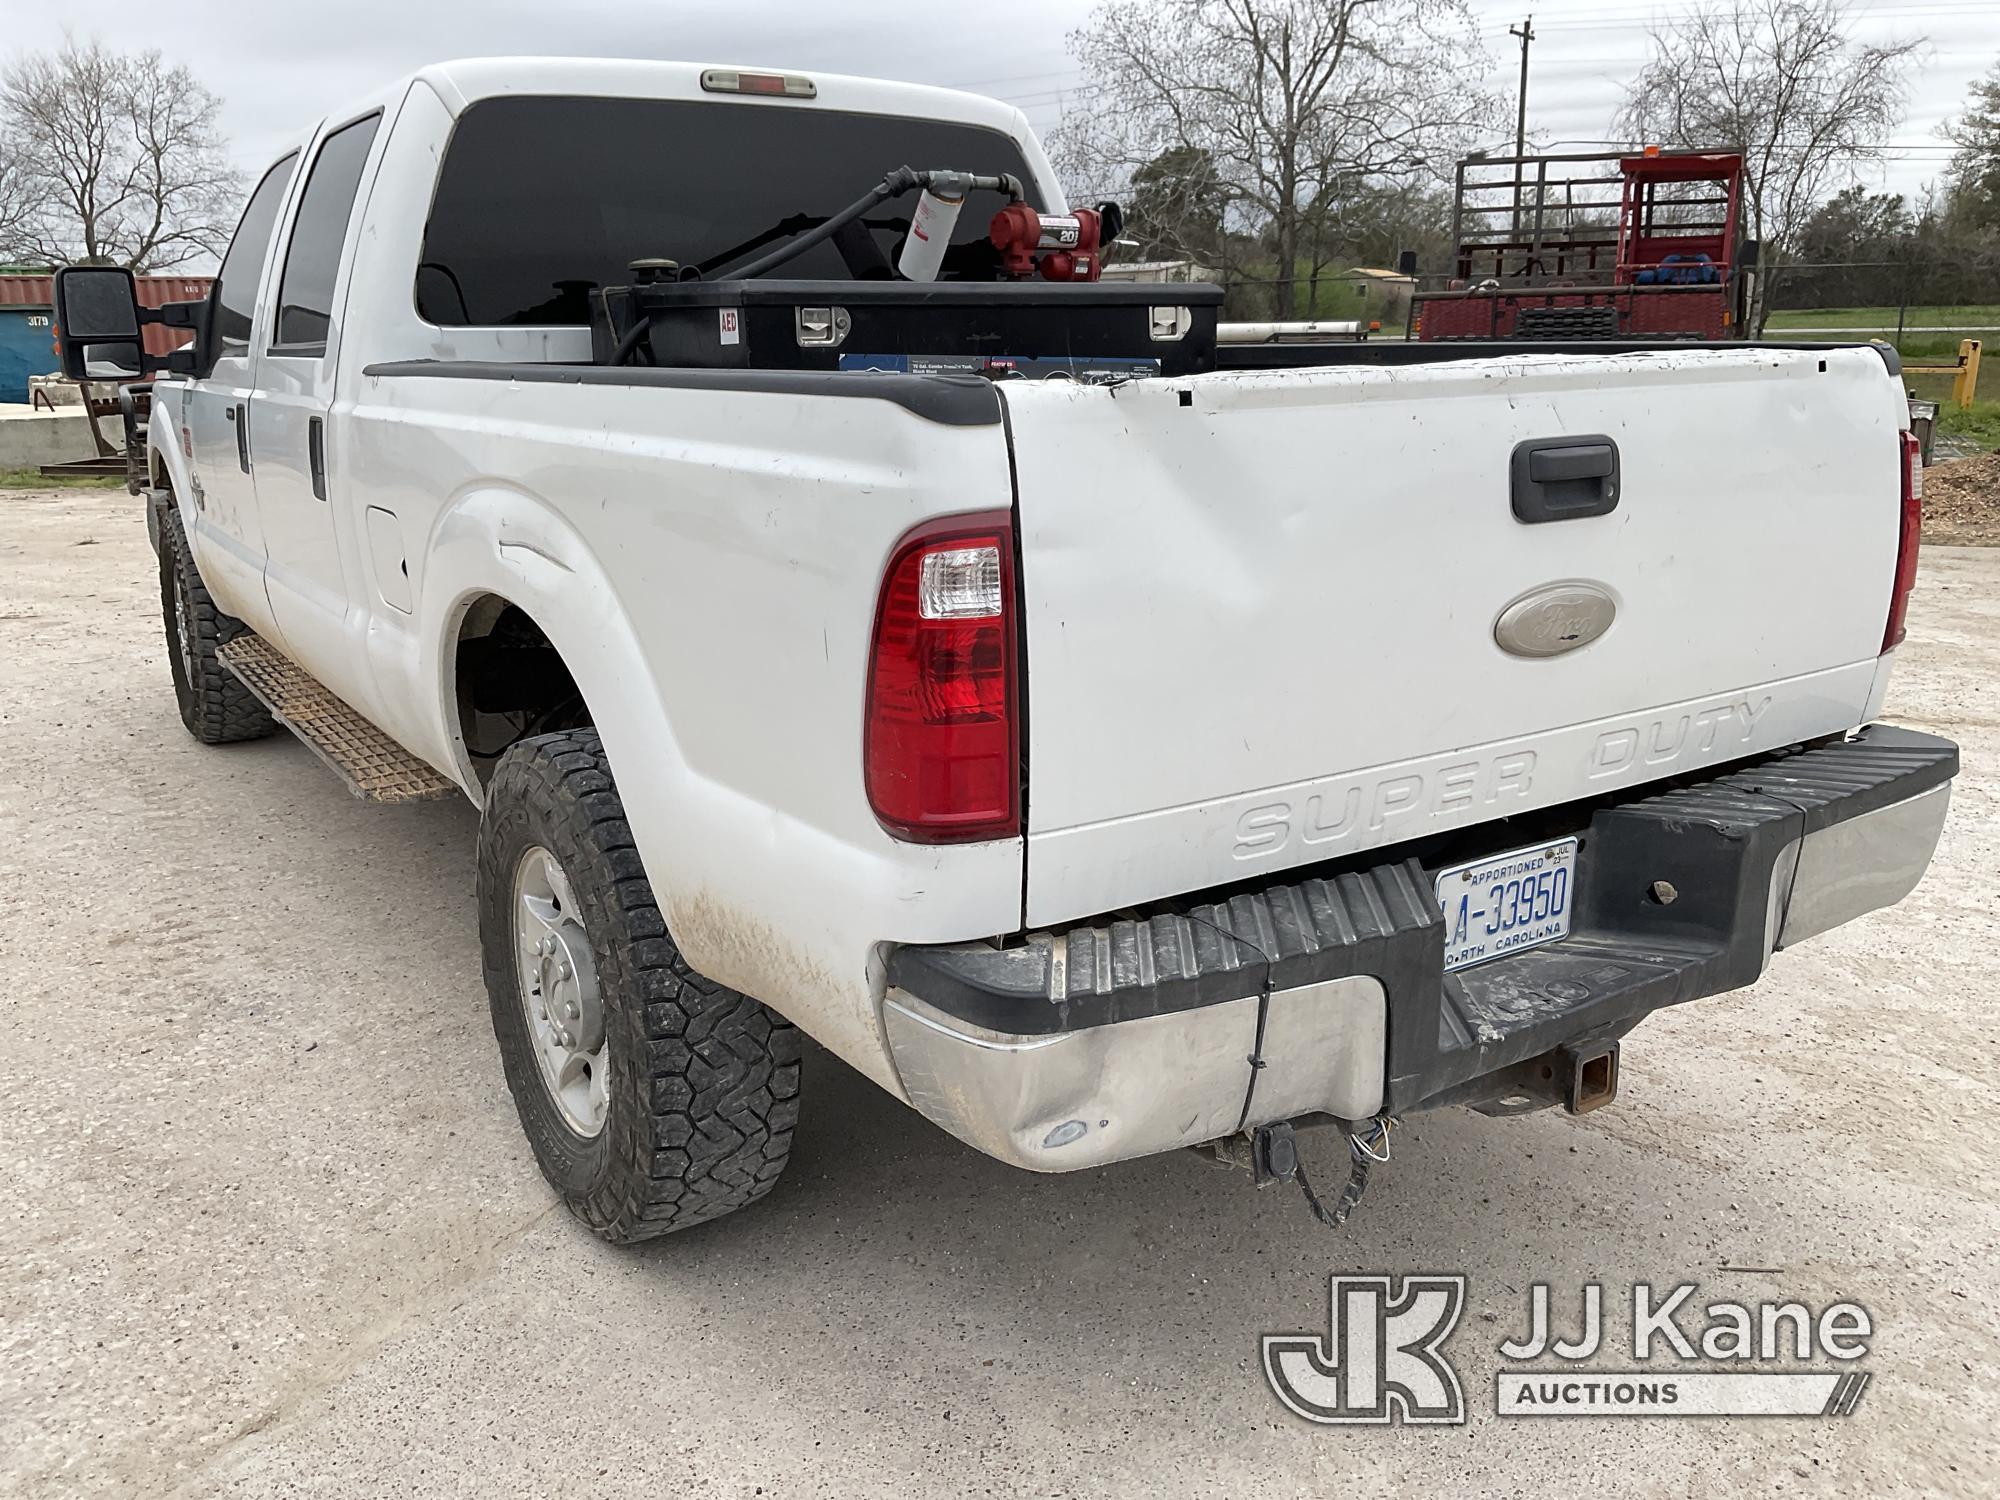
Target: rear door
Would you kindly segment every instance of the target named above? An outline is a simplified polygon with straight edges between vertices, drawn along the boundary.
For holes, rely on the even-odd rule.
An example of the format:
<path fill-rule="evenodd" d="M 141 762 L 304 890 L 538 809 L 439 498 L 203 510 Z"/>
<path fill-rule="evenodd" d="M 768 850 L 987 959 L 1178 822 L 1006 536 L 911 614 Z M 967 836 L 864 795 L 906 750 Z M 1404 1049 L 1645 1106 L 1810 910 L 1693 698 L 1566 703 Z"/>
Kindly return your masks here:
<path fill-rule="evenodd" d="M 287 233 L 265 347 L 258 361 L 250 421 L 257 503 L 265 538 L 267 591 L 281 632 L 293 655 L 337 691 L 354 689 L 341 679 L 350 657 L 342 636 L 350 603 L 335 512 L 327 500 L 325 424 L 333 399 L 339 333 L 337 313 L 354 210 L 382 118 L 379 111 L 330 129 L 318 143 Z"/>
<path fill-rule="evenodd" d="M 1115 389 L 1004 384 L 1017 465 L 1028 654 L 1029 920 L 1045 922 L 1208 887 L 1605 792 L 1851 727 L 1861 719 L 1876 672 L 1895 565 L 1899 522 L 1900 392 L 1873 351 L 1699 350 L 1628 356 L 1540 356 L 1392 368 L 1343 368 L 1134 382 Z M 1517 515 L 1514 458 L 1520 444 L 1581 439 L 1618 455 L 1617 494 L 1540 521 Z M 1525 601 L 1558 627 L 1537 656 L 1535 630 L 1507 612 Z"/>
<path fill-rule="evenodd" d="M 178 433 L 161 441 L 180 441 L 190 468 L 196 562 L 213 590 L 256 629 L 268 633 L 273 625 L 264 588 L 264 537 L 256 506 L 248 415 L 252 395 L 253 327 L 275 230 L 299 161 L 294 151 L 271 166 L 254 190 L 224 259 L 217 281 L 214 320 L 216 356 L 209 374 L 185 387 Z"/>

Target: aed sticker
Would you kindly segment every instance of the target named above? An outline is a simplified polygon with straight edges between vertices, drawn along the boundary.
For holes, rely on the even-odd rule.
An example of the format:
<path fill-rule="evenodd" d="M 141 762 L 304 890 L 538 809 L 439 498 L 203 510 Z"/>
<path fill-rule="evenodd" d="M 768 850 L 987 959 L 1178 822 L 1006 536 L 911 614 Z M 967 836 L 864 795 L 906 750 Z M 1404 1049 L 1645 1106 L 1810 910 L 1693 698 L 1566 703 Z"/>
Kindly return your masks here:
<path fill-rule="evenodd" d="M 722 308 L 719 312 L 719 338 L 722 345 L 736 345 L 740 342 L 739 323 L 740 309 Z"/>

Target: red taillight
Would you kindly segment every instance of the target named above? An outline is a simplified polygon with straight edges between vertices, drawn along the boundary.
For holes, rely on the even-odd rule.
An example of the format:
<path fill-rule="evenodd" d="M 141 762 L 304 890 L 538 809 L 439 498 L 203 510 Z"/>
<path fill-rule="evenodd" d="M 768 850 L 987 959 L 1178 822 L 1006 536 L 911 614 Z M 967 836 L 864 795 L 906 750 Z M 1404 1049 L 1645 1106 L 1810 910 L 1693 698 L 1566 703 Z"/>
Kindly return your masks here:
<path fill-rule="evenodd" d="M 899 838 L 932 844 L 1012 837 L 1020 832 L 1020 722 L 1011 517 L 1005 512 L 945 517 L 919 527 L 899 541 L 884 576 L 875 619 L 864 729 L 864 774 L 870 803 L 879 821 Z"/>
<path fill-rule="evenodd" d="M 1921 446 L 1915 434 L 1904 430 L 1901 436 L 1901 494 L 1899 539 L 1896 568 L 1888 618 L 1882 648 L 1885 653 L 1896 647 L 1905 639 L 1907 606 L 1916 578 L 1922 518 L 1923 475 Z"/>

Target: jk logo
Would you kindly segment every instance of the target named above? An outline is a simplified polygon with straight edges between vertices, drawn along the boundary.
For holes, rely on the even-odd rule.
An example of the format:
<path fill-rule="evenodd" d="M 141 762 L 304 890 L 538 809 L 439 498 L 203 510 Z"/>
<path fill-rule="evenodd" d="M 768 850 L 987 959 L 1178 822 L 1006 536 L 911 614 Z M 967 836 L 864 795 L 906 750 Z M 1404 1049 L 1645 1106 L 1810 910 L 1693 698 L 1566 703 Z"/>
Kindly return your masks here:
<path fill-rule="evenodd" d="M 1398 1294 L 1389 1276 L 1332 1276 L 1330 1335 L 1265 1335 L 1261 1344 L 1266 1377 L 1281 1401 L 1296 1414 L 1315 1423 L 1464 1423 L 1464 1394 L 1456 1372 L 1439 1351 L 1463 1311 L 1466 1283 L 1464 1276 L 1411 1276 L 1403 1278 Z"/>

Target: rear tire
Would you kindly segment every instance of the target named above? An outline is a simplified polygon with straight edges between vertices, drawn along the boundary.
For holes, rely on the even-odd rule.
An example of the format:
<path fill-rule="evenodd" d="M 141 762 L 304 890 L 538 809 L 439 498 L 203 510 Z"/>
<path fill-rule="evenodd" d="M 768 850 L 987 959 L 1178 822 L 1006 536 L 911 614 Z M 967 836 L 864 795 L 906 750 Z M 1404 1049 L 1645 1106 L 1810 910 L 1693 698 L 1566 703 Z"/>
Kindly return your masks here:
<path fill-rule="evenodd" d="M 505 1074 L 525 1132 L 543 1173 L 575 1216 L 607 1241 L 628 1243 L 669 1233 L 733 1212 L 768 1193 L 785 1167 L 799 1108 L 800 1038 L 796 1029 L 760 1003 L 694 973 L 674 944 L 654 899 L 597 734 L 587 728 L 525 739 L 505 751 L 488 786 L 478 840 L 478 900 L 484 973 Z"/>
<path fill-rule="evenodd" d="M 248 630 L 246 623 L 218 609 L 205 587 L 194 564 L 177 508 L 171 502 L 162 507 L 159 555 L 163 618 L 173 683 L 182 720 L 189 733 L 200 742 L 210 745 L 258 739 L 272 734 L 277 726 L 267 710 L 217 658 L 216 648 Z"/>

